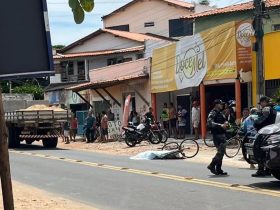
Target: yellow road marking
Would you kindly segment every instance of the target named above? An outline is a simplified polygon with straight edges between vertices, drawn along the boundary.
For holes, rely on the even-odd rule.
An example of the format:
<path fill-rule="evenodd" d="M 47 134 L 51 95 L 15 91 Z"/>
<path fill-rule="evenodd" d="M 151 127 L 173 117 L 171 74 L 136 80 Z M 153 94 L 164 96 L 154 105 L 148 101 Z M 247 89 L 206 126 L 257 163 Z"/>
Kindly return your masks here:
<path fill-rule="evenodd" d="M 231 190 L 264 195 L 276 197 L 280 197 L 280 191 L 258 188 L 251 187 L 243 185 L 226 183 L 207 180 L 199 179 L 194 178 L 168 174 L 160 173 L 160 172 L 132 169 L 125 167 L 121 167 L 103 164 L 85 161 L 66 158 L 49 155 L 45 155 L 36 153 L 27 152 L 11 150 L 9 151 L 17 154 L 33 156 L 47 159 L 56 160 L 77 164 L 98 168 L 110 170 L 119 171 L 147 176 L 165 179 L 182 182 L 202 185 Z"/>

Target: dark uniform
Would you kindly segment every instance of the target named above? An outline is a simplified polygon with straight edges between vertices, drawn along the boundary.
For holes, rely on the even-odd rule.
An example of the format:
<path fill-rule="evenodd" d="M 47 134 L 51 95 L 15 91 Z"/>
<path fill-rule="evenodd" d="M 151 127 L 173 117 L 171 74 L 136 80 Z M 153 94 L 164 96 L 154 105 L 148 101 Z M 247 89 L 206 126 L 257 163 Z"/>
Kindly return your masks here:
<path fill-rule="evenodd" d="M 263 108 L 262 109 L 257 120 L 255 121 L 254 126 L 257 130 L 259 130 L 269 125 L 274 124 L 276 119 L 277 113 L 275 109 L 274 108 L 270 106 L 267 106 Z M 267 169 L 265 169 L 264 163 L 260 162 L 258 165 L 258 171 L 254 174 L 251 175 L 254 177 L 270 175 L 270 171 Z M 263 140 L 262 136 L 257 136 L 256 140 L 255 141 L 255 145 L 261 145 Z M 260 161 L 262 161 L 262 159 L 263 155 L 261 150 L 259 150 L 259 152 L 255 155 L 257 155 Z M 266 100 L 266 97 L 264 97 L 260 99 L 262 100 Z"/>
<path fill-rule="evenodd" d="M 213 136 L 213 138 L 214 144 L 217 149 L 217 153 L 208 167 L 209 170 L 213 173 L 217 175 L 225 175 L 228 173 L 223 172 L 221 168 L 222 167 L 222 163 L 225 152 L 226 146 L 226 140 L 225 129 L 222 127 L 225 122 L 226 124 L 226 118 L 222 112 L 222 111 L 217 109 L 213 109 L 210 113 L 207 120 L 207 125 L 209 129 L 210 129 Z"/>

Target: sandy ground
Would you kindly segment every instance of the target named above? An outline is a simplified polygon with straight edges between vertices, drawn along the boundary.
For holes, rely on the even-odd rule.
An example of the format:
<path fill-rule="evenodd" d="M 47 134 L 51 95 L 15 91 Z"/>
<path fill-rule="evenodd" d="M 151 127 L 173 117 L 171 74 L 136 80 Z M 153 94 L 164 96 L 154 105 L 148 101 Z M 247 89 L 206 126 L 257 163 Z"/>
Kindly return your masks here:
<path fill-rule="evenodd" d="M 80 150 L 96 152 L 119 155 L 132 156 L 144 151 L 153 150 L 159 150 L 162 148 L 163 144 L 154 145 L 147 142 L 143 142 L 135 147 L 130 148 L 123 142 L 96 143 L 86 143 L 80 140 L 76 142 L 72 142 L 69 144 L 65 144 L 59 140 L 58 148 L 69 149 Z M 209 163 L 215 154 L 217 149 L 208 147 L 204 145 L 200 144 L 200 147 L 198 155 L 190 159 L 186 159 L 186 161 L 201 163 Z M 241 150 L 238 155 L 233 158 L 229 158 L 225 157 L 224 165 L 241 168 L 249 168 L 249 166 L 242 158 Z"/>
<path fill-rule="evenodd" d="M 76 210 L 80 209 L 87 210 L 96 210 L 96 208 L 91 207 L 87 205 L 72 201 L 44 191 L 38 189 L 15 181 L 13 181 L 13 188 L 15 208 L 17 210 L 60 210 L 64 209 L 71 210 Z M 1 209 L 3 209 L 3 204 L 2 200 L 1 198 L 0 208 Z M 0 189 L 0 194 L 2 199 L 2 192 Z"/>

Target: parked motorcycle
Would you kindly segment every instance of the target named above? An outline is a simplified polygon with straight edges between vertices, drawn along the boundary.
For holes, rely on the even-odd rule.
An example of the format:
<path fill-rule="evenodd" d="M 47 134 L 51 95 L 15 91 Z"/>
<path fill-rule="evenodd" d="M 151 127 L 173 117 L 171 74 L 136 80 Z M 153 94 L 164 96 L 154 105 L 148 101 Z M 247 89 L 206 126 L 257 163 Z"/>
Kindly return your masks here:
<path fill-rule="evenodd" d="M 151 125 L 152 127 L 153 132 L 159 132 L 162 136 L 161 144 L 162 143 L 166 143 L 168 139 L 168 135 L 167 131 L 163 128 L 160 122 L 157 122 Z"/>
<path fill-rule="evenodd" d="M 147 121 L 142 123 L 141 122 L 138 126 L 134 126 L 131 122 L 127 127 L 123 127 L 123 129 L 125 132 L 125 140 L 126 144 L 130 147 L 134 147 L 136 144 L 140 144 L 143 140 L 147 140 L 153 144 L 158 144 L 161 142 L 162 138 L 162 136 L 160 132 L 154 132 L 151 125 Z"/>

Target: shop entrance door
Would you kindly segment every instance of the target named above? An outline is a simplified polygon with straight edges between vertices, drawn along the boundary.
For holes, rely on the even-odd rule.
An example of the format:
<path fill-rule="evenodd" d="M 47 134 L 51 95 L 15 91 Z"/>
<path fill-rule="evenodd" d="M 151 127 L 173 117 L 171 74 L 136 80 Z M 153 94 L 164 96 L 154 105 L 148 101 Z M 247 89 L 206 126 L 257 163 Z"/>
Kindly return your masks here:
<path fill-rule="evenodd" d="M 182 107 L 182 108 L 186 109 L 187 113 L 186 118 L 186 134 L 191 134 L 191 96 L 189 95 L 180 95 L 178 96 L 177 97 L 177 108 L 180 104 Z"/>

